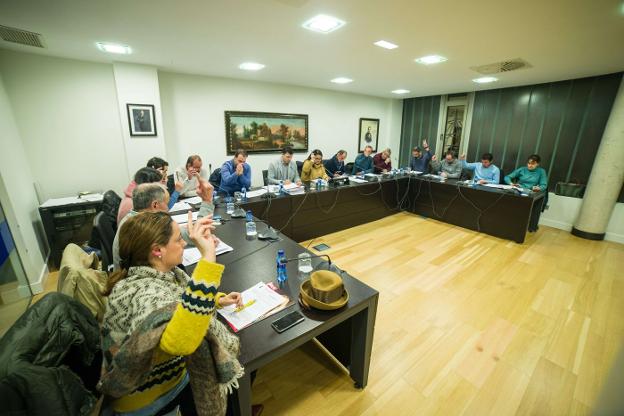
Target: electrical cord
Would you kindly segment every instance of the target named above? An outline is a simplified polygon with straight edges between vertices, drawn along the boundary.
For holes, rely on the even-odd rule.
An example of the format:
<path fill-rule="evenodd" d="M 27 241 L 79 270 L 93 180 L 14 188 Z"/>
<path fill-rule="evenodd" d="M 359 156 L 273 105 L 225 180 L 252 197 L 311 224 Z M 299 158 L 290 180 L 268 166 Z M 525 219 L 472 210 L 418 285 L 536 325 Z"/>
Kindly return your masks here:
<path fill-rule="evenodd" d="M 315 195 L 317 195 L 316 200 L 316 204 L 320 211 L 327 215 L 328 214 L 334 209 L 337 203 L 340 192 L 341 189 L 339 188 L 336 189 L 336 194 L 335 199 L 333 203 L 328 211 L 326 211 L 320 206 L 318 194 Z"/>
<path fill-rule="evenodd" d="M 287 227 L 294 217 L 299 211 L 305 202 L 310 192 L 306 192 L 303 199 L 297 208 L 287 221 L 287 222 L 277 231 L 281 233 L 283 229 Z"/>
<path fill-rule="evenodd" d="M 483 214 L 497 204 L 505 195 L 505 193 L 501 193 L 499 197 L 491 204 L 486 208 L 482 210 L 473 203 L 468 197 L 463 194 L 461 187 L 458 182 L 457 188 L 460 196 L 465 200 L 474 208 L 480 213 L 477 217 L 477 231 L 481 233 L 481 227 L 480 222 Z"/>

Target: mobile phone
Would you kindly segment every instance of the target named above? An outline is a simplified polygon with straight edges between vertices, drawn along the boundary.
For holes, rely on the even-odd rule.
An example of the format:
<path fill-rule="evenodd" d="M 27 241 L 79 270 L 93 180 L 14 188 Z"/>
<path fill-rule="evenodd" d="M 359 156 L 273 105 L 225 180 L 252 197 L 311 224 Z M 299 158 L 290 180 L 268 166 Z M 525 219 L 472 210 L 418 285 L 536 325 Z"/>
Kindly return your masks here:
<path fill-rule="evenodd" d="M 290 313 L 271 323 L 271 325 L 276 332 L 281 333 L 294 326 L 304 321 L 304 316 L 296 310 Z"/>
<path fill-rule="evenodd" d="M 318 251 L 322 251 L 327 250 L 331 247 L 324 243 L 322 243 L 317 245 L 316 245 L 312 247 L 314 250 Z"/>

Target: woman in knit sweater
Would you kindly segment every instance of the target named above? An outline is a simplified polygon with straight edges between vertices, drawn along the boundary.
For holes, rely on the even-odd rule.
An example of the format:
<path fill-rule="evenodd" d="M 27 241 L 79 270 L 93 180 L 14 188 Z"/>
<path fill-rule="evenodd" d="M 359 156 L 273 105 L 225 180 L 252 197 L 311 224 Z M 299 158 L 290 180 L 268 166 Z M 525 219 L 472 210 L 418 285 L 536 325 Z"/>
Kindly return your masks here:
<path fill-rule="evenodd" d="M 329 179 L 322 161 L 323 153 L 318 149 L 314 149 L 308 157 L 304 162 L 302 167 L 301 180 L 304 182 L 308 182 L 320 178 L 325 180 Z"/>
<path fill-rule="evenodd" d="M 143 383 L 131 393 L 113 400 L 112 407 L 116 414 L 139 415 L 160 415 L 168 413 L 179 404 L 183 415 L 195 414 L 195 405 L 189 383 L 185 357 L 193 354 L 203 341 L 210 326 L 216 308 L 232 304 L 243 305 L 240 293 L 233 292 L 227 295 L 217 292 L 224 266 L 216 263 L 216 249 L 217 239 L 210 233 L 213 228 L 211 218 L 205 217 L 193 223 L 189 212 L 189 234 L 202 256 L 191 277 L 175 266 L 182 262 L 182 254 L 186 244 L 181 235 L 179 226 L 165 213 L 144 212 L 130 218 L 124 222 L 120 232 L 120 253 L 122 269 L 111 276 L 108 285 L 108 303 L 102 326 L 103 336 L 115 345 L 122 345 L 136 331 L 151 313 L 169 305 L 177 305 L 152 356 L 152 365 L 148 373 L 141 375 Z M 105 355 L 105 364 L 110 368 L 112 357 Z M 104 344 L 105 351 L 110 349 Z"/>

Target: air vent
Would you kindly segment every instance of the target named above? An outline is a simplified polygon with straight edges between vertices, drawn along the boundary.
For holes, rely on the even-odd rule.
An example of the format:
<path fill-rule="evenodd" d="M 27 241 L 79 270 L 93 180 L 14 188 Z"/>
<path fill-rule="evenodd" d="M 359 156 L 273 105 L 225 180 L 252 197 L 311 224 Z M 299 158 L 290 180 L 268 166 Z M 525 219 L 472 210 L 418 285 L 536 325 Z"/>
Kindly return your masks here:
<path fill-rule="evenodd" d="M 469 68 L 481 74 L 488 75 L 501 73 L 523 69 L 530 68 L 532 67 L 529 63 L 524 60 L 520 58 L 513 59 L 505 61 Z"/>
<path fill-rule="evenodd" d="M 3 40 L 24 45 L 45 48 L 40 34 L 28 31 L 10 27 L 0 25 L 0 36 Z"/>

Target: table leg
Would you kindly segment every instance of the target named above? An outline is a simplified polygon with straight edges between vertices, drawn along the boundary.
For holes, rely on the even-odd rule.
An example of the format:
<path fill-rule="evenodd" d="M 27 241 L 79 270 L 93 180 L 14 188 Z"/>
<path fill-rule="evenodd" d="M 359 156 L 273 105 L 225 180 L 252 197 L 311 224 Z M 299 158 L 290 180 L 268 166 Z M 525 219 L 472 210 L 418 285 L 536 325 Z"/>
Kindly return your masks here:
<path fill-rule="evenodd" d="M 244 376 L 239 379 L 239 388 L 234 390 L 232 400 L 228 400 L 228 404 L 231 404 L 233 408 L 232 414 L 236 416 L 251 416 L 251 382 L 250 372 L 246 370 Z"/>
<path fill-rule="evenodd" d="M 370 300 L 369 307 L 360 312 L 351 318 L 352 320 L 351 356 L 350 375 L 354 382 L 355 387 L 362 389 L 366 387 L 368 381 L 368 377 L 372 348 L 378 296 L 376 296 Z"/>

